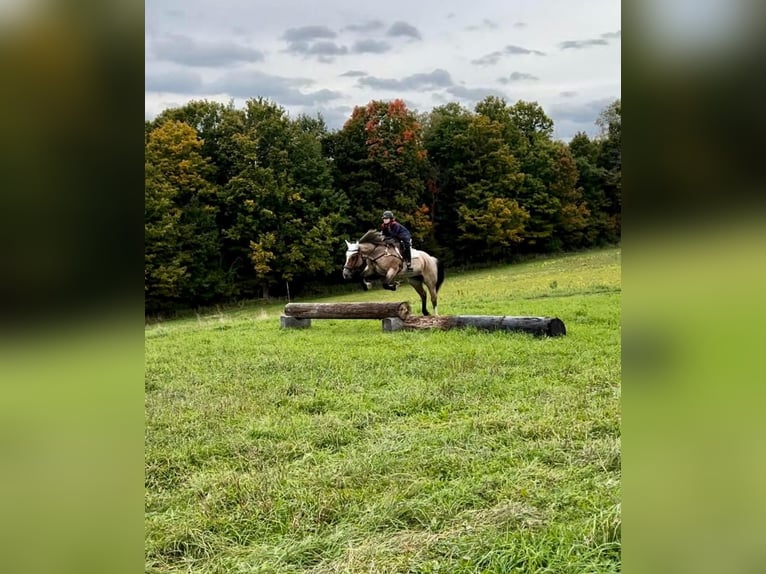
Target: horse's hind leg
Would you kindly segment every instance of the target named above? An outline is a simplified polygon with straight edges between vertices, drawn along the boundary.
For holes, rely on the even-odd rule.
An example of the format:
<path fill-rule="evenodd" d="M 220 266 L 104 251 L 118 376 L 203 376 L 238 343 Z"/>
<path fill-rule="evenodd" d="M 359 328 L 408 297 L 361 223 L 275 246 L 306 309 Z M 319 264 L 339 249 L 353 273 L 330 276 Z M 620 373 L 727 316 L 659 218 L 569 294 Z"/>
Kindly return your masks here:
<path fill-rule="evenodd" d="M 420 296 L 421 300 L 421 304 L 422 312 L 423 316 L 428 316 L 429 314 L 427 307 L 427 295 L 424 289 L 421 281 L 410 281 L 410 283 Z"/>
<path fill-rule="evenodd" d="M 438 315 L 438 306 L 437 291 L 434 285 L 427 284 L 431 297 L 431 302 L 433 307 L 434 315 Z M 425 301 L 425 296 L 424 299 Z"/>

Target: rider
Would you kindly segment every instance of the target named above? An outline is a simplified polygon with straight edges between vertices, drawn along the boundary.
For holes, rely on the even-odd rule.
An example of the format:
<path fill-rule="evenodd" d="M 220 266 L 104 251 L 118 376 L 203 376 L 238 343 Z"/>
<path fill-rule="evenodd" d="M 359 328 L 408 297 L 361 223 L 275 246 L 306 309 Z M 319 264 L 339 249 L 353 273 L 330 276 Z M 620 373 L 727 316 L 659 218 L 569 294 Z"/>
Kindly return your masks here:
<path fill-rule="evenodd" d="M 384 236 L 388 238 L 392 238 L 399 241 L 403 257 L 407 267 L 407 271 L 412 271 L 411 258 L 411 247 L 412 239 L 409 230 L 397 221 L 392 212 L 387 210 L 383 212 L 381 229 Z"/>

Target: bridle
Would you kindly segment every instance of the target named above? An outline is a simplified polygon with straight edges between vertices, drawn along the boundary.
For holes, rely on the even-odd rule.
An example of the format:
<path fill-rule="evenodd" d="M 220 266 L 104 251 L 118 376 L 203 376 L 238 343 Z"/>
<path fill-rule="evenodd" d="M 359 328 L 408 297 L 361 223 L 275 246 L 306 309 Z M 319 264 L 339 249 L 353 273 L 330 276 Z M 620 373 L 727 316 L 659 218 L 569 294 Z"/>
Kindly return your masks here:
<path fill-rule="evenodd" d="M 356 248 L 358 249 L 354 252 L 354 256 L 360 260 L 359 264 L 353 267 L 349 267 L 348 265 L 344 264 L 343 269 L 346 269 L 350 271 L 354 271 L 362 266 L 365 262 L 365 257 L 360 254 L 359 248 Z M 347 257 L 347 261 L 351 260 Z"/>

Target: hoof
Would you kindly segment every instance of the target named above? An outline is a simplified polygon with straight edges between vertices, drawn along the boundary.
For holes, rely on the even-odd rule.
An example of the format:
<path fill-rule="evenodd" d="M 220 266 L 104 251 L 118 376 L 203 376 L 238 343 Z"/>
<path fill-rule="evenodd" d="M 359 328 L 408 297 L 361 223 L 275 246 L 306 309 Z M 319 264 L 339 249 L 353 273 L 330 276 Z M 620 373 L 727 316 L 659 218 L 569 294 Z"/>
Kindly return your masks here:
<path fill-rule="evenodd" d="M 396 291 L 397 287 L 397 285 L 395 284 L 385 284 L 384 283 L 383 288 L 387 290 Z"/>

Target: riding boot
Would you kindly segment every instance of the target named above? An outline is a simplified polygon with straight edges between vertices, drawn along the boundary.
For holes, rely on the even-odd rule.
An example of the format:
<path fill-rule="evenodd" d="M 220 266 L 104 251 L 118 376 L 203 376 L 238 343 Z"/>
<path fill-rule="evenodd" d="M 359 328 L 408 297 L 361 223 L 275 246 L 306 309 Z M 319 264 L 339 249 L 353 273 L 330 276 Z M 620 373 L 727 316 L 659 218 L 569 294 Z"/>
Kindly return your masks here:
<path fill-rule="evenodd" d="M 407 267 L 407 271 L 412 271 L 411 256 L 411 247 L 409 242 L 405 241 L 401 243 L 402 245 L 403 256 Z"/>

